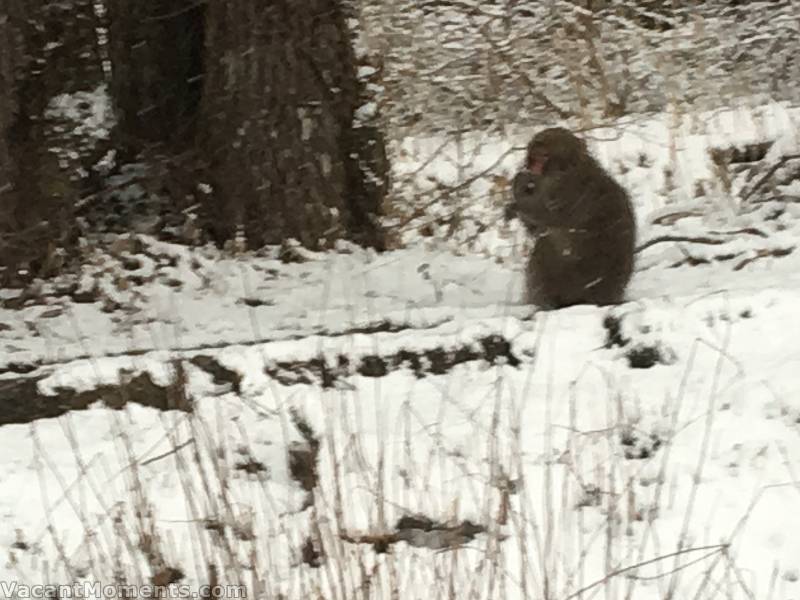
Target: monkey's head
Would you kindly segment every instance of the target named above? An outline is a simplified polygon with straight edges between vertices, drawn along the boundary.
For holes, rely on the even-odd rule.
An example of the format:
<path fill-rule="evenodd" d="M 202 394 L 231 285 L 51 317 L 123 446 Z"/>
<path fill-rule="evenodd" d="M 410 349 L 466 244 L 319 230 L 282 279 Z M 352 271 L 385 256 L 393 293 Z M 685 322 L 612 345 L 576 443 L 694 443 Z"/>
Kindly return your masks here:
<path fill-rule="evenodd" d="M 584 141 L 573 134 L 565 128 L 556 127 L 546 129 L 536 134 L 528 145 L 525 168 L 529 171 L 537 175 L 544 173 L 567 170 L 591 157 Z"/>

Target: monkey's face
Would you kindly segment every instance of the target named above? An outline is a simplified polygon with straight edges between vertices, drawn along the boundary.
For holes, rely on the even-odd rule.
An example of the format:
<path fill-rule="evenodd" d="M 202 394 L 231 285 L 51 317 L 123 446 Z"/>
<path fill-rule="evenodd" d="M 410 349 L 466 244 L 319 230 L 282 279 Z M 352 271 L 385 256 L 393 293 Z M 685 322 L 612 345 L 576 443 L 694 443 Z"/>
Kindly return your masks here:
<path fill-rule="evenodd" d="M 528 151 L 527 162 L 526 166 L 527 170 L 536 175 L 541 175 L 544 171 L 549 158 L 548 152 L 543 147 L 531 147 Z"/>

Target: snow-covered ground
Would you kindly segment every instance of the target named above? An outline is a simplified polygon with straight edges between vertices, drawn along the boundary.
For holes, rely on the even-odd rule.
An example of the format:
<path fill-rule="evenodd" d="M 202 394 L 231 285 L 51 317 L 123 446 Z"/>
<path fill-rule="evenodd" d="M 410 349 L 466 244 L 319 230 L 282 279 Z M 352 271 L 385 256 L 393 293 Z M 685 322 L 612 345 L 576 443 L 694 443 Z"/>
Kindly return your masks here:
<path fill-rule="evenodd" d="M 131 403 L 121 412 L 102 407 L 0 428 L 6 451 L 0 459 L 0 546 L 6 550 L 0 581 L 53 584 L 94 579 L 105 584 L 163 581 L 177 568 L 186 584 L 247 584 L 250 596 L 273 598 L 666 598 L 797 598 L 800 594 L 800 503 L 800 270 L 798 204 L 785 203 L 778 217 L 740 207 L 716 177 L 706 149 L 776 138 L 775 156 L 798 151 L 797 113 L 779 106 L 740 114 L 694 117 L 678 126 L 670 115 L 592 134 L 598 157 L 626 184 L 637 204 L 642 242 L 666 235 L 715 237 L 717 245 L 665 242 L 641 250 L 627 303 L 609 311 L 621 323 L 620 345 L 609 344 L 608 309 L 585 306 L 538 314 L 521 303 L 521 231 L 498 221 L 489 177 L 477 178 L 466 190 L 472 220 L 489 223 L 470 252 L 415 238 L 417 223 L 407 222 L 410 247 L 380 255 L 349 247 L 291 265 L 270 256 L 224 256 L 213 250 L 191 250 L 142 238 L 99 254 L 87 249 L 87 267 L 77 287 L 66 280 L 45 285 L 20 308 L 0 308 L 0 385 L 35 367 L 42 393 L 118 383 L 124 372 L 149 372 L 157 384 L 176 380 L 194 402 L 194 412 L 162 411 Z M 413 172 L 422 204 L 441 182 L 454 184 L 492 167 L 492 175 L 509 175 L 520 156 L 506 151 L 525 142 L 512 136 L 509 141 L 467 140 L 479 158 L 465 171 L 453 167 L 453 155 L 440 140 L 407 140 L 396 167 L 398 180 Z M 486 529 L 455 549 L 441 550 L 396 526 L 403 515 L 421 515 L 447 526 L 469 521 Z M 308 374 L 292 383 L 273 376 L 278 369 L 301 371 L 320 359 L 341 369 L 327 386 Z M 424 377 L 408 368 L 369 369 L 377 357 L 398 357 L 404 352 L 422 354 Z M 226 385 L 192 363 L 174 363 L 200 354 L 213 358 L 241 379 Z M 510 354 L 492 364 L 480 358 L 481 341 L 492 337 L 510 342 Z M 315 455 L 314 494 L 305 492 L 293 460 Z M 437 349 L 456 353 L 468 347 L 477 354 L 436 369 Z M 652 221 L 682 212 L 690 213 L 666 227 Z"/>

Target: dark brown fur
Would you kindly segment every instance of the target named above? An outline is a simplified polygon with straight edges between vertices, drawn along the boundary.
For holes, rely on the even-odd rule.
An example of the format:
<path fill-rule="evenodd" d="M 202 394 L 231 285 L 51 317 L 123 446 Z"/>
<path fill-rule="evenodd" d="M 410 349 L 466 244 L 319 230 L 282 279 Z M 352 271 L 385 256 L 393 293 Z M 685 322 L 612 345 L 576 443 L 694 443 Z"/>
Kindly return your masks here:
<path fill-rule="evenodd" d="M 579 304 L 609 305 L 621 302 L 632 273 L 635 242 L 635 219 L 632 206 L 625 189 L 611 177 L 591 155 L 582 140 L 564 128 L 552 128 L 540 132 L 530 142 L 524 168 L 515 178 L 513 187 L 514 199 L 513 210 L 536 240 L 526 268 L 526 301 L 547 309 Z"/>

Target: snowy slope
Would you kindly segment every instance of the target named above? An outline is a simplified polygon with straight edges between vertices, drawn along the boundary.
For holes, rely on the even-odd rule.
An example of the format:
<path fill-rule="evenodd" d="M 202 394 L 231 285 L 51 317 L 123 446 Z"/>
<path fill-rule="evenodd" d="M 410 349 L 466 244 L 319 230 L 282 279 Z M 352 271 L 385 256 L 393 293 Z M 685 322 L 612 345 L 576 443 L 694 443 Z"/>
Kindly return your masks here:
<path fill-rule="evenodd" d="M 7 549 L 0 580 L 30 583 L 84 581 L 138 583 L 178 568 L 186 584 L 245 583 L 253 596 L 276 598 L 439 598 L 665 598 L 795 598 L 800 592 L 800 425 L 800 319 L 800 253 L 754 258 L 759 250 L 792 246 L 799 237 L 792 209 L 773 222 L 758 223 L 769 235 L 731 234 L 718 247 L 664 243 L 642 251 L 627 303 L 610 311 L 621 324 L 617 345 L 609 344 L 608 309 L 581 306 L 542 314 L 521 305 L 520 232 L 500 224 L 481 235 L 482 250 L 456 256 L 447 243 L 420 243 L 409 223 L 410 248 L 379 255 L 351 249 L 289 266 L 272 257 L 225 257 L 211 250 L 192 251 L 146 239 L 89 263 L 78 288 L 98 302 L 74 302 L 54 290 L 65 281 L 43 287 L 44 304 L 0 310 L 0 383 L 19 377 L 11 371 L 42 365 L 40 391 L 86 390 L 120 381 L 120 371 L 148 372 L 157 384 L 181 377 L 195 412 L 161 411 L 131 403 L 119 412 L 98 405 L 57 418 L 3 426 L 0 548 Z M 779 137 L 790 147 L 798 132 L 783 109 L 765 111 L 766 132 L 735 118 L 736 128 L 708 122 L 712 135 L 673 130 L 659 122 L 631 125 L 621 137 L 594 147 L 607 166 L 646 163 L 619 174 L 637 200 L 643 241 L 670 232 L 688 236 L 754 227 L 752 213 L 721 209 L 724 193 L 694 199 L 694 181 L 713 181 L 705 147 Z M 449 526 L 467 520 L 486 528 L 453 551 L 417 546 L 421 533 L 379 548 L 373 541 L 396 532 L 399 517 L 419 514 Z M 438 351 L 476 349 L 490 336 L 509 341 L 510 354 L 490 364 L 478 356 L 437 369 Z M 351 364 L 326 387 L 311 375 L 289 384 L 274 372 L 319 360 L 334 366 L 342 356 Z M 234 386 L 187 362 L 181 374 L 169 360 L 209 355 L 240 378 Z M 443 157 L 419 172 L 422 142 L 397 171 L 458 181 Z M 420 378 L 408 362 L 378 377 L 364 366 L 407 352 L 423 355 Z M 291 460 L 315 453 L 317 486 L 310 497 Z M 687 207 L 707 209 L 668 228 L 651 225 L 652 217 Z M 669 164 L 686 186 L 666 189 L 663 169 Z M 489 219 L 497 207 L 475 201 L 475 220 Z M 708 264 L 673 266 L 687 251 Z M 497 144 L 481 161 L 491 167 L 505 151 Z M 481 179 L 468 192 L 482 199 Z"/>

